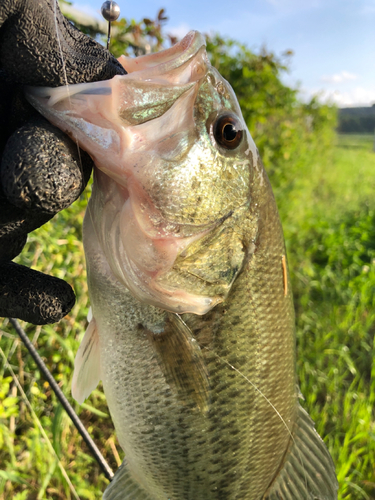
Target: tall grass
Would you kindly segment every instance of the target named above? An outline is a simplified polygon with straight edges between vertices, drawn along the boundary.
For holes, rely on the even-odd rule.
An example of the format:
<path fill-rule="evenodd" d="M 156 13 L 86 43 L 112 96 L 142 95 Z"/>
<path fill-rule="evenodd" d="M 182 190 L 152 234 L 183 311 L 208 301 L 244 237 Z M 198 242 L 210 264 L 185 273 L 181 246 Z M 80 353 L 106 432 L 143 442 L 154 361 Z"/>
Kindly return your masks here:
<path fill-rule="evenodd" d="M 277 188 L 276 193 L 284 227 L 295 296 L 297 324 L 297 366 L 301 389 L 306 399 L 304 404 L 316 423 L 318 432 L 323 435 L 335 462 L 340 485 L 339 499 L 375 499 L 375 421 L 373 408 L 375 397 L 374 337 L 375 325 L 375 200 L 373 195 L 375 180 L 375 155 L 372 151 L 372 138 L 364 136 L 339 136 L 333 148 L 311 154 L 311 160 L 303 165 L 292 186 Z M 98 499 L 107 483 L 48 386 L 41 378 L 35 366 L 5 319 L 0 327 L 0 347 L 21 383 L 34 411 L 30 411 L 12 378 L 9 370 L 0 356 L 0 498 L 22 500 L 76 498 L 63 475 L 58 460 L 66 471 L 79 497 L 83 499 Z M 56 325 L 41 327 L 23 325 L 71 403 L 70 388 L 74 356 L 85 329 L 88 306 L 81 232 L 82 218 L 88 194 L 45 226 L 32 234 L 19 261 L 69 281 L 77 292 L 77 302 L 69 315 Z M 115 438 L 104 395 L 98 388 L 82 407 L 76 406 L 76 410 L 112 467 L 116 469 L 122 455 Z M 53 454 L 36 421 L 41 423 L 54 450 Z"/>
<path fill-rule="evenodd" d="M 334 148 L 326 155 L 307 165 L 305 175 L 298 179 L 289 199 L 279 199 L 292 274 L 296 311 L 297 333 L 297 367 L 302 392 L 306 398 L 306 407 L 317 424 L 317 430 L 325 439 L 334 460 L 340 485 L 339 499 L 375 499 L 375 422 L 374 413 L 375 385 L 374 348 L 375 314 L 375 154 L 372 150 L 373 136 L 338 136 Z"/>
<path fill-rule="evenodd" d="M 74 427 L 56 399 L 48 384 L 41 379 L 34 363 L 5 319 L 0 328 L 0 346 L 24 388 L 26 395 L 34 410 L 34 416 L 28 409 L 22 397 L 9 376 L 9 371 L 0 357 L 0 499 L 70 499 L 76 497 L 62 474 L 57 461 L 56 455 L 65 469 L 80 499 L 99 499 L 107 483 Z M 74 358 L 87 324 L 88 300 L 81 228 L 88 194 L 84 194 L 80 201 L 61 213 L 44 226 L 30 235 L 27 246 L 17 261 L 67 280 L 74 288 L 77 295 L 77 302 L 67 317 L 57 324 L 39 327 L 23 324 L 31 339 L 37 344 L 39 352 L 106 458 L 114 469 L 119 465 L 115 458 L 117 451 L 111 422 L 103 393 L 99 390 L 94 391 L 88 403 L 78 406 L 70 396 L 70 388 Z M 37 424 L 39 420 L 47 434 L 56 454 L 52 453 Z"/>

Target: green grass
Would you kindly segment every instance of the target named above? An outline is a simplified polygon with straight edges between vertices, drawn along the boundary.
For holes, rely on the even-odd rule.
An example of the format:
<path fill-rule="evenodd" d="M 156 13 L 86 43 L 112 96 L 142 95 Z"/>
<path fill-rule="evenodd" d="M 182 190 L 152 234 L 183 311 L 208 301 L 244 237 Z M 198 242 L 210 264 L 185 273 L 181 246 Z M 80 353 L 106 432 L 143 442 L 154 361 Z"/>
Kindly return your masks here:
<path fill-rule="evenodd" d="M 351 135 L 347 134 L 337 136 L 333 148 L 323 155 L 319 155 L 303 168 L 300 176 L 293 180 L 293 187 L 287 199 L 283 198 L 284 192 L 276 192 L 277 197 L 284 225 L 293 224 L 304 226 L 306 218 L 331 218 L 344 212 L 357 208 L 365 202 L 370 202 L 374 198 L 375 182 L 374 168 L 375 164 L 375 155 L 373 151 L 374 137 L 369 135 Z"/>
<path fill-rule="evenodd" d="M 301 173 L 286 186 L 276 191 L 286 237 L 296 305 L 298 354 L 297 365 L 302 393 L 306 396 L 305 406 L 316 422 L 318 432 L 323 435 L 334 459 L 340 484 L 340 499 L 375 499 L 375 374 L 373 341 L 375 328 L 375 157 L 372 136 L 339 136 L 334 146 L 323 153 L 312 154 L 309 162 L 301 166 Z M 30 412 L 0 357 L 0 498 L 22 500 L 75 498 L 58 465 L 59 459 L 81 499 L 98 499 L 105 487 L 106 481 L 46 383 L 42 380 L 32 360 L 5 319 L 0 328 L 0 345 L 22 385 L 35 413 Z M 70 401 L 70 387 L 74 356 L 85 329 L 88 306 L 81 232 L 81 226 L 87 194 L 82 200 L 31 235 L 19 261 L 68 280 L 77 291 L 77 302 L 69 315 L 57 325 L 38 327 L 23 325 Z M 84 423 L 113 468 L 117 468 L 116 452 L 121 452 L 114 436 L 103 393 L 97 388 L 83 407 L 75 406 Z M 41 423 L 54 449 L 52 453 L 35 420 Z"/>
<path fill-rule="evenodd" d="M 74 427 L 56 399 L 48 384 L 42 380 L 33 361 L 5 319 L 0 328 L 0 345 L 24 388 L 26 395 L 34 410 L 35 416 L 30 412 L 19 392 L 9 378 L 9 371 L 0 357 L 0 451 L 0 499 L 66 499 L 75 498 L 58 465 L 57 456 L 66 471 L 79 497 L 83 499 L 99 499 L 107 483 Z M 103 394 L 100 390 L 95 390 L 85 405 L 78 406 L 71 397 L 70 388 L 74 358 L 87 324 L 88 300 L 81 227 L 88 195 L 84 194 L 80 201 L 57 216 L 50 222 L 30 235 L 27 245 L 18 261 L 67 280 L 76 289 L 77 301 L 69 315 L 57 324 L 38 327 L 22 323 L 30 337 L 36 341 L 39 352 L 106 458 L 115 470 L 118 466 L 113 451 L 118 448 L 113 435 L 113 428 Z M 52 453 L 49 446 L 39 429 L 37 421 L 41 422 L 57 455 Z"/>
<path fill-rule="evenodd" d="M 295 183 L 290 199 L 279 198 L 294 289 L 297 329 L 297 366 L 301 389 L 306 399 L 306 407 L 317 425 L 317 430 L 325 439 L 334 460 L 340 485 L 339 499 L 369 499 L 375 497 L 375 421 L 373 408 L 375 397 L 374 337 L 375 327 L 375 158 L 372 136 L 342 136 L 337 137 L 335 147 L 324 157 L 315 159 Z"/>

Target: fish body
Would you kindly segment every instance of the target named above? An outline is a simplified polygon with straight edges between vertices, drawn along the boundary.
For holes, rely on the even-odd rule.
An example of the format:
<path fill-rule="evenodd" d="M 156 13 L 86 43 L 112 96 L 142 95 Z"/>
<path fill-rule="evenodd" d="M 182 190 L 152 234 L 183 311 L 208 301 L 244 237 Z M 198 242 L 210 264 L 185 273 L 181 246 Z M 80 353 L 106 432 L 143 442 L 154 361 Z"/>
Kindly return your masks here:
<path fill-rule="evenodd" d="M 102 378 L 106 399 L 126 459 L 103 496 L 107 500 L 186 500 L 337 499 L 337 483 L 331 458 L 306 412 L 299 406 L 295 367 L 294 312 L 281 224 L 269 181 L 245 124 L 232 88 L 208 62 L 203 37 L 194 31 L 174 47 L 155 55 L 121 60 L 129 73 L 109 81 L 54 89 L 30 90 L 29 99 L 46 117 L 72 135 L 93 157 L 96 165 L 93 189 L 84 223 L 84 243 L 93 316 L 77 355 L 72 394 L 81 402 Z"/>

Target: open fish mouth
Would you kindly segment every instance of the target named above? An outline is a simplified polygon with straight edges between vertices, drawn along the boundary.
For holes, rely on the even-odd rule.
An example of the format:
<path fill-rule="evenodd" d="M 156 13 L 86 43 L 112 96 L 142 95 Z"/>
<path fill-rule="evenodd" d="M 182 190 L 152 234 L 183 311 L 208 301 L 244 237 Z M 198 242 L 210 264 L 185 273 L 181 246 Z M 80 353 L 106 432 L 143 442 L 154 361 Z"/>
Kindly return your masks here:
<path fill-rule="evenodd" d="M 199 49 L 205 45 L 205 39 L 198 31 L 190 31 L 181 41 L 170 48 L 157 53 L 146 55 L 134 58 L 122 56 L 118 59 L 128 73 L 137 72 L 147 70 L 148 77 L 156 75 L 165 74 L 175 69 L 179 69 L 179 74 L 174 75 L 174 83 L 181 83 L 191 81 L 193 72 L 197 70 L 197 67 L 190 68 L 185 72 L 181 72 L 181 68 L 191 57 L 195 56 Z M 149 72 L 152 67 L 153 71 Z"/>
<path fill-rule="evenodd" d="M 147 84 L 164 85 L 168 83 L 174 85 L 182 85 L 186 83 L 197 81 L 206 71 L 205 63 L 209 64 L 205 49 L 205 40 L 201 33 L 191 30 L 180 42 L 169 48 L 157 53 L 132 58 L 124 55 L 120 56 L 119 61 L 127 71 L 127 75 L 117 75 L 111 80 L 100 81 L 88 83 L 72 84 L 54 88 L 48 87 L 26 87 L 26 95 L 34 106 L 38 106 L 38 101 L 45 100 L 43 106 L 51 108 L 61 101 L 74 98 L 79 99 L 89 95 L 94 96 L 110 96 L 113 92 L 113 81 L 128 81 L 133 78 L 133 73 L 137 73 L 136 79 Z M 190 65 L 186 64 L 203 48 L 204 56 Z M 155 105 L 155 101 L 147 103 L 149 107 Z M 43 108 L 42 115 L 47 112 Z"/>
<path fill-rule="evenodd" d="M 189 32 L 182 41 L 167 50 L 133 59 L 121 55 L 119 60 L 128 73 L 106 81 L 55 88 L 32 88 L 27 91 L 28 100 L 49 120 L 67 133 L 92 156 L 96 167 L 94 190 L 89 206 L 90 230 L 84 233 L 85 248 L 95 237 L 114 275 L 141 301 L 173 312 L 203 314 L 225 299 L 232 283 L 242 266 L 244 253 L 240 239 L 225 222 L 232 213 L 248 201 L 248 161 L 237 161 L 232 150 L 225 155 L 209 135 L 207 123 L 223 109 L 240 114 L 238 106 L 230 96 L 234 93 L 222 83 L 220 89 L 216 81 L 222 78 L 215 74 L 207 58 L 204 36 L 197 32 Z M 218 244 L 215 238 L 225 245 L 234 244 L 234 250 L 218 256 L 220 265 L 207 258 L 213 248 L 202 248 L 208 243 L 215 249 Z M 210 197 L 211 183 L 218 194 Z M 243 140 L 243 151 L 247 147 Z M 197 256 L 199 265 L 194 260 Z"/>

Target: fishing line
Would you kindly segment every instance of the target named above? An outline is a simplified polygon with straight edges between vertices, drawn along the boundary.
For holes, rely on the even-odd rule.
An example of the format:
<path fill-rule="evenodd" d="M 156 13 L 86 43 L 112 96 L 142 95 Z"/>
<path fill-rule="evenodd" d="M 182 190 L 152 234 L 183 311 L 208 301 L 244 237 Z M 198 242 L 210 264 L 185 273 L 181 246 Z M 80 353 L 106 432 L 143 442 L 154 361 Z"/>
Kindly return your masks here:
<path fill-rule="evenodd" d="M 64 57 L 63 55 L 59 32 L 57 21 L 57 0 L 55 0 L 54 3 L 54 19 L 55 27 L 57 38 L 59 48 L 61 59 L 64 76 L 65 81 L 67 88 L 68 86 L 68 82 Z M 67 90 L 69 96 L 69 87 Z"/>
<path fill-rule="evenodd" d="M 45 440 L 50 451 L 55 458 L 58 464 L 62 474 L 66 481 L 73 495 L 76 500 L 81 500 L 77 493 L 73 485 L 70 480 L 66 471 L 50 441 L 50 440 L 33 408 L 16 375 L 6 357 L 1 347 L 0 348 L 0 353 L 4 361 L 5 366 L 10 372 L 14 381 L 17 386 L 26 405 L 29 409 L 39 429 Z"/>
<path fill-rule="evenodd" d="M 111 35 L 111 23 L 117 20 L 120 15 L 120 8 L 116 2 L 112 0 L 106 0 L 101 7 L 101 13 L 103 17 L 108 23 L 108 27 L 107 42 L 106 47 L 109 51 L 109 47 Z M 92 223 L 92 227 L 94 230 L 97 240 L 100 241 L 99 235 L 95 223 L 94 225 L 94 220 L 91 207 L 88 202 L 86 210 L 90 218 Z M 94 175 L 95 177 L 95 170 Z"/>
<path fill-rule="evenodd" d="M 114 474 L 110 467 L 83 425 L 81 421 L 47 368 L 37 351 L 16 319 L 9 318 L 10 322 L 16 331 L 28 350 L 42 374 L 49 384 L 61 404 L 65 410 L 102 470 L 106 478 L 110 481 L 114 478 Z M 56 457 L 63 474 L 72 491 L 75 498 L 80 500 L 76 492 L 54 450 L 43 428 L 19 382 L 4 353 L 0 347 L 1 354 L 17 385 L 27 405 L 28 406 L 49 446 Z M 62 64 L 62 69 L 67 91 L 67 98 L 71 107 L 71 100 L 64 56 L 62 48 L 57 19 L 57 0 L 54 0 L 54 19 L 56 35 Z M 115 2 L 108 1 L 113 20 L 117 19 L 120 13 L 118 6 Z M 83 178 L 83 168 L 80 149 L 77 139 L 76 142 L 80 170 Z M 114 18 L 113 9 L 115 5 L 117 13 Z M 110 22 L 109 20 L 108 43 L 110 36 Z"/>
<path fill-rule="evenodd" d="M 10 321 L 31 355 L 38 367 L 40 371 L 51 387 L 63 407 L 88 447 L 91 453 L 99 465 L 106 478 L 110 481 L 113 479 L 114 474 L 110 467 L 83 425 L 81 421 L 63 393 L 35 348 L 24 331 L 21 327 L 16 319 L 10 317 Z"/>
<path fill-rule="evenodd" d="M 304 475 L 306 491 L 308 491 L 308 487 L 307 480 L 306 470 L 304 466 L 301 453 L 296 445 L 296 442 L 293 436 L 291 431 L 280 413 L 272 403 L 260 389 L 245 375 L 239 370 L 223 358 L 216 353 L 212 351 L 207 347 L 203 347 L 211 353 L 221 361 L 223 362 L 229 367 L 235 371 L 249 383 L 264 399 L 268 403 L 278 416 L 285 427 L 298 453 L 301 466 L 304 471 Z"/>
<path fill-rule="evenodd" d="M 282 422 L 286 428 L 289 434 L 293 441 L 294 441 L 292 434 L 284 419 L 276 408 L 272 403 L 254 383 L 239 370 L 224 359 L 215 353 L 213 353 L 217 358 L 224 362 L 228 366 L 235 371 L 242 377 L 251 384 L 254 389 L 261 395 L 272 408 L 279 417 Z M 209 350 L 207 347 L 204 348 Z"/>
<path fill-rule="evenodd" d="M 66 66 L 60 38 L 58 25 L 57 20 L 57 0 L 54 0 L 54 19 L 56 35 L 57 38 L 60 55 L 65 82 L 68 97 L 67 98 L 69 102 L 69 106 L 71 107 L 71 98 L 70 94 L 68 78 L 67 77 Z M 80 148 L 77 140 L 75 140 L 76 145 L 78 154 L 79 162 L 79 166 L 82 177 L 82 179 L 84 178 L 82 161 L 81 157 Z"/>

